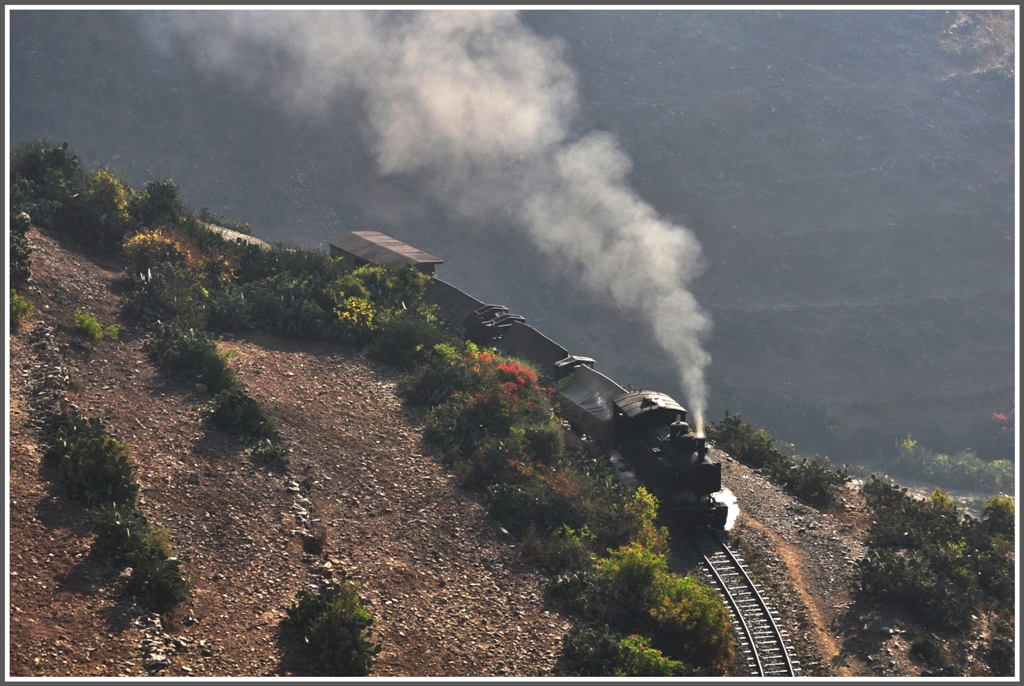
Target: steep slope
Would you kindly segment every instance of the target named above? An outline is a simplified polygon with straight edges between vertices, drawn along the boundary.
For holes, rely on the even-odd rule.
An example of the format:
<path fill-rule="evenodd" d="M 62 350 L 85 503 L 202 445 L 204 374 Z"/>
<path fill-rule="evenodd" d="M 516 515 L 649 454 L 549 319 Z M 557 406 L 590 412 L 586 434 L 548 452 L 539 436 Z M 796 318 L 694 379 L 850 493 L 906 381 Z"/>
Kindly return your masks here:
<path fill-rule="evenodd" d="M 240 352 L 232 361 L 249 392 L 268 407 L 291 450 L 287 472 L 252 462 L 250 450 L 202 422 L 208 395 L 196 391 L 190 379 L 170 379 L 151 366 L 142 349 L 149 333 L 119 319 L 117 287 L 121 266 L 69 250 L 33 229 L 33 287 L 24 291 L 37 312 L 11 339 L 10 549 L 11 553 L 11 674 L 48 676 L 145 674 L 222 676 L 301 675 L 303 668 L 296 635 L 281 622 L 298 589 L 343 570 L 358 580 L 376 623 L 373 637 L 384 645 L 375 674 L 390 676 L 463 675 L 535 675 L 553 667 L 561 637 L 571 623 L 543 598 L 542 577 L 520 559 L 513 543 L 487 515 L 479 499 L 456 486 L 423 443 L 416 412 L 404 409 L 394 392 L 395 374 L 353 352 L 334 346 L 286 341 L 263 335 L 221 343 Z M 195 584 L 188 598 L 165 624 L 118 594 L 112 577 L 89 555 L 90 523 L 80 507 L 63 496 L 55 464 L 43 457 L 47 446 L 39 418 L 61 392 L 87 417 L 100 417 L 111 435 L 134 446 L 141 507 L 155 527 L 170 527 L 174 546 Z M 119 340 L 91 341 L 76 333 L 73 312 L 80 308 L 122 328 Z M 317 519 L 328 528 L 322 555 L 305 554 L 302 542 Z"/>
<path fill-rule="evenodd" d="M 269 409 L 290 450 L 287 470 L 253 462 L 251 448 L 232 441 L 202 421 L 208 397 L 188 378 L 170 378 L 152 366 L 142 348 L 150 333 L 119 318 L 118 291 L 123 265 L 78 252 L 33 229 L 33 285 L 23 291 L 37 311 L 10 339 L 9 594 L 11 675 L 21 676 L 107 676 L 126 675 L 263 676 L 304 674 L 300 638 L 281 622 L 298 589 L 345 571 L 360 583 L 383 648 L 375 673 L 384 676 L 534 676 L 554 667 L 561 638 L 575 622 L 544 595 L 542 575 L 519 557 L 515 542 L 487 514 L 478 497 L 458 487 L 422 438 L 420 410 L 404 406 L 395 393 L 395 372 L 342 347 L 257 334 L 222 342 L 220 348 L 239 350 L 231 362 L 248 392 Z M 741 501 L 734 541 L 763 578 L 809 676 L 915 676 L 931 668 L 910 652 L 911 637 L 921 632 L 906 615 L 882 604 L 855 600 L 851 592 L 851 561 L 864 553 L 861 537 L 871 518 L 853 488 L 840 509 L 826 516 L 802 505 L 758 473 L 715 450 L 723 465 L 723 481 Z M 134 446 L 141 508 L 156 527 L 170 527 L 173 544 L 195 584 L 184 604 L 164 620 L 118 594 L 113 576 L 90 553 L 90 523 L 81 508 L 64 496 L 53 460 L 46 459 L 45 413 L 63 395 L 87 417 L 99 417 L 113 436 Z M 119 339 L 93 342 L 75 331 L 76 308 L 121 326 Z M 941 636 L 958 664 L 980 668 L 983 626 L 971 637 Z M 318 522 L 327 526 L 326 546 L 321 555 L 306 554 L 302 542 Z M 672 543 L 678 565 L 695 564 L 681 538 Z"/>

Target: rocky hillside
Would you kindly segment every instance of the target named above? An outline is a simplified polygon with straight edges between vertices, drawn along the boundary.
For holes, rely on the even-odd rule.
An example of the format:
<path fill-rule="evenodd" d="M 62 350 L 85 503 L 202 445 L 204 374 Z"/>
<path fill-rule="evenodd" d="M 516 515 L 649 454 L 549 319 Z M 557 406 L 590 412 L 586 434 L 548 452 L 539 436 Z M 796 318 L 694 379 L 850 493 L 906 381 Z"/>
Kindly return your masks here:
<path fill-rule="evenodd" d="M 359 582 L 382 649 L 374 674 L 385 676 L 535 676 L 555 668 L 562 636 L 574 628 L 574 620 L 544 594 L 545 578 L 519 555 L 516 540 L 488 515 L 479 497 L 459 487 L 422 438 L 421 410 L 404 405 L 395 393 L 396 372 L 342 346 L 286 340 L 259 333 L 220 342 L 221 350 L 238 350 L 230 362 L 249 393 L 270 411 L 289 451 L 285 468 L 254 463 L 250 451 L 202 421 L 209 395 L 193 379 L 169 377 L 152 366 L 142 347 L 151 334 L 118 315 L 124 265 L 72 249 L 32 228 L 32 282 L 23 292 L 36 310 L 10 337 L 10 675 L 15 676 L 285 676 L 302 674 L 300 636 L 282 621 L 297 592 L 322 578 L 347 575 Z M 848 576 L 869 519 L 858 494 L 851 489 L 840 509 L 827 515 L 800 505 L 756 472 L 718 452 L 725 465 L 723 480 L 739 499 L 742 511 L 732 535 L 779 608 L 808 675 L 901 676 L 922 674 L 929 667 L 910 651 L 910 637 L 921 634 L 908 618 L 882 605 L 854 601 Z M 131 445 L 141 490 L 138 504 L 155 527 L 169 527 L 173 545 L 193 583 L 187 600 L 168 617 L 155 616 L 117 592 L 116 574 L 90 555 L 91 525 L 81 507 L 64 496 L 54 461 L 45 457 L 49 436 L 44 417 L 63 396 L 85 416 L 101 418 L 111 436 Z M 118 338 L 92 341 L 77 331 L 74 311 L 83 310 L 121 328 Z M 939 636 L 959 664 L 985 671 L 975 657 L 978 639 Z M 307 553 L 303 542 L 322 524 L 327 532 L 322 554 Z M 675 563 L 697 569 L 682 540 L 674 541 Z"/>

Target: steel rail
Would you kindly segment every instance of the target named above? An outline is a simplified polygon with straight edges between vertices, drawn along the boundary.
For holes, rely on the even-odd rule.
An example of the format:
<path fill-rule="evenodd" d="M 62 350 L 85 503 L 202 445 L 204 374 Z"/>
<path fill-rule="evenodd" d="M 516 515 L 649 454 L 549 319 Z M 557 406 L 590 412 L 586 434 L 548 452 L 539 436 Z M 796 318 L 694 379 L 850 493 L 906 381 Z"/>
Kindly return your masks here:
<path fill-rule="evenodd" d="M 765 640 L 756 638 L 755 634 L 747 620 L 747 613 L 736 599 L 730 586 L 715 567 L 711 559 L 715 552 L 722 552 L 732 568 L 740 579 L 739 583 L 750 595 L 757 607 L 758 612 L 774 637 L 771 642 L 777 643 L 785 671 L 784 676 L 796 676 L 797 671 L 793 664 L 783 635 L 772 615 L 772 611 L 757 589 L 739 560 L 717 534 L 709 532 L 695 533 L 691 536 L 691 541 L 705 560 L 707 567 L 722 591 L 723 595 L 736 616 L 739 626 L 749 646 L 753 658 L 757 676 L 765 676 L 765 665 L 758 646 L 764 647 Z M 702 546 L 697 539 L 705 541 L 713 539 L 713 546 Z M 712 553 L 707 550 L 711 547 L 716 548 Z"/>

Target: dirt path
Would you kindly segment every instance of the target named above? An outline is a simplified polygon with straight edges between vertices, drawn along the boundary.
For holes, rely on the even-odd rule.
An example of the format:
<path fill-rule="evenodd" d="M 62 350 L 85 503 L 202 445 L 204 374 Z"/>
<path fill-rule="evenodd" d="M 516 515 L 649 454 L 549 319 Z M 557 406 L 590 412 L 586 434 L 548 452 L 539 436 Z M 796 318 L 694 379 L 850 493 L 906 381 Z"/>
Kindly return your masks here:
<path fill-rule="evenodd" d="M 749 515 L 745 520 L 746 525 L 753 527 L 769 538 L 773 548 L 783 561 L 790 586 L 794 589 L 800 600 L 806 608 L 809 616 L 809 627 L 813 633 L 813 640 L 818 644 L 825 659 L 832 662 L 841 652 L 834 638 L 825 628 L 831 625 L 832 620 L 825 621 L 824 617 L 833 615 L 819 601 L 819 599 L 807 592 L 802 568 L 810 563 L 798 548 L 788 544 L 768 528 Z M 842 666 L 837 671 L 837 676 L 852 676 L 849 668 Z"/>

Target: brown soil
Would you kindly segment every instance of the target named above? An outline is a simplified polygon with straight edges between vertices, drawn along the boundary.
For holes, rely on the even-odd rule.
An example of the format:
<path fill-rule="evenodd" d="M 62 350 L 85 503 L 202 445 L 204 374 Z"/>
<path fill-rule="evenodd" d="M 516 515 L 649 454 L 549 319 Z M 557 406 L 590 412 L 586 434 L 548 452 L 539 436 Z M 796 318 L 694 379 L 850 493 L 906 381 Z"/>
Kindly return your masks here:
<path fill-rule="evenodd" d="M 282 340 L 262 334 L 221 344 L 240 351 L 232 360 L 247 390 L 268 408 L 291 450 L 289 470 L 279 471 L 252 462 L 251 448 L 234 442 L 201 421 L 209 396 L 195 391 L 195 379 L 170 379 L 154 368 L 141 349 L 149 334 L 119 319 L 117 289 L 120 269 L 70 251 L 33 229 L 33 287 L 24 291 L 37 313 L 12 335 L 10 415 L 10 674 L 20 676 L 145 675 L 247 676 L 303 674 L 301 639 L 281 621 L 299 589 L 344 570 L 359 582 L 369 610 L 377 618 L 373 637 L 384 645 L 374 672 L 381 676 L 538 675 L 554 667 L 561 638 L 573 625 L 544 595 L 542 575 L 521 560 L 514 543 L 488 515 L 478 497 L 460 488 L 422 439 L 418 410 L 405 408 L 394 393 L 396 373 L 338 346 Z M 174 545 L 194 583 L 188 599 L 163 624 L 130 600 L 118 596 L 112 576 L 90 554 L 90 525 L 81 507 L 63 496 L 53 462 L 44 458 L 46 442 L 39 418 L 61 392 L 87 417 L 100 417 L 111 435 L 134 446 L 141 508 L 155 526 L 171 528 Z M 91 342 L 74 332 L 74 309 L 90 310 L 104 324 L 121 324 L 120 339 Z M 302 542 L 317 519 L 329 528 L 323 555 L 306 555 Z M 162 669 L 154 654 L 171 660 Z"/>
<path fill-rule="evenodd" d="M 285 340 L 259 333 L 221 343 L 240 352 L 231 360 L 246 390 L 269 409 L 290 451 L 288 468 L 276 469 L 253 461 L 250 447 L 232 441 L 202 420 L 209 396 L 195 388 L 196 379 L 169 377 L 152 366 L 142 347 L 151 333 L 119 317 L 121 265 L 64 247 L 49 235 L 31 231 L 33 282 L 22 291 L 37 312 L 10 336 L 9 587 L 10 676 L 268 676 L 304 674 L 301 638 L 282 621 L 298 590 L 344 572 L 359 582 L 383 649 L 374 674 L 385 676 L 534 676 L 554 668 L 562 635 L 573 629 L 575 620 L 545 596 L 543 575 L 520 558 L 514 540 L 488 516 L 479 496 L 461 489 L 422 437 L 421 410 L 404 406 L 395 393 L 396 372 L 341 346 Z M 889 609 L 852 601 L 848 574 L 852 560 L 860 555 L 866 514 L 852 489 L 845 510 L 825 516 L 802 506 L 758 474 L 718 453 L 725 466 L 723 478 L 741 502 L 742 514 L 732 535 L 754 569 L 774 578 L 766 586 L 790 633 L 807 675 L 918 675 L 927 667 L 906 653 L 915 627 Z M 116 591 L 116 570 L 108 570 L 90 554 L 90 524 L 81 507 L 63 495 L 54 462 L 46 457 L 45 414 L 62 394 L 87 417 L 100 417 L 111 435 L 132 445 L 141 489 L 139 505 L 154 525 L 167 528 L 193 585 L 187 600 L 169 617 L 159 618 Z M 87 309 L 103 323 L 122 326 L 118 340 L 88 341 L 75 330 L 74 310 Z M 326 550 L 317 556 L 304 552 L 303 541 L 317 522 L 327 526 Z M 971 646 L 962 641 L 966 663 L 972 663 Z"/>

